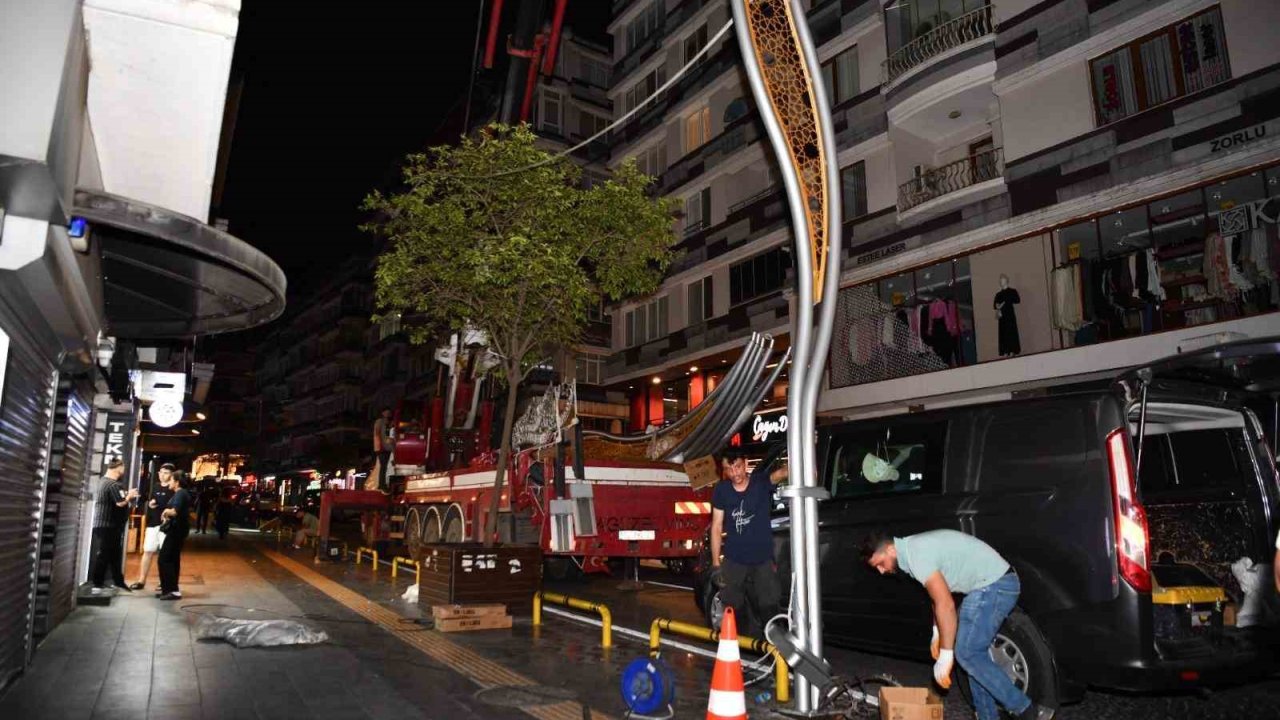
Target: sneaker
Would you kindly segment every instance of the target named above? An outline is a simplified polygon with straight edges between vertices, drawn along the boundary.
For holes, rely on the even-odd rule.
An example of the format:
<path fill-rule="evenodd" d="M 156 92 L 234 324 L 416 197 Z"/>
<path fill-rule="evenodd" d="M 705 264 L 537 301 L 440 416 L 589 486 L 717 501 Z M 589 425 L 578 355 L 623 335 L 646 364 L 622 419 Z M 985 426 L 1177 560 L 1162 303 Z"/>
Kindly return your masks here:
<path fill-rule="evenodd" d="M 93 587 L 89 593 L 94 596 L 99 596 L 107 593 L 107 589 L 100 587 Z"/>
<path fill-rule="evenodd" d="M 171 592 L 165 593 L 159 597 L 160 600 L 165 601 L 173 601 L 178 600 L 182 597 L 180 592 L 174 591 L 176 592 Z"/>
<path fill-rule="evenodd" d="M 129 585 L 128 590 L 132 591 L 145 589 L 145 584 L 141 582 L 136 582 Z"/>
<path fill-rule="evenodd" d="M 1052 720 L 1055 715 L 1054 709 L 1039 705 L 1033 703 L 1029 708 L 1020 715 L 1021 720 Z"/>

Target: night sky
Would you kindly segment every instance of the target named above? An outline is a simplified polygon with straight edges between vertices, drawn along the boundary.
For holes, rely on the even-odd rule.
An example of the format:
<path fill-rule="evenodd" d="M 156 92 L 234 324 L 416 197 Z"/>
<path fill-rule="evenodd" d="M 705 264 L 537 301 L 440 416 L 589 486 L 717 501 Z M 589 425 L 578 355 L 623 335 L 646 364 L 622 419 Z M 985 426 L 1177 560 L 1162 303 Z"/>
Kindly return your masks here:
<path fill-rule="evenodd" d="M 232 78 L 244 83 L 223 200 L 217 214 L 229 219 L 231 233 L 269 253 L 287 272 L 291 302 L 340 260 L 370 246 L 371 239 L 356 228 L 363 218 L 357 207 L 370 188 L 394 186 L 399 162 L 406 154 L 459 137 L 477 27 L 478 0 L 366 0 L 360 3 L 303 3 L 268 1 L 243 3 Z M 570 21 L 580 33 L 601 36 L 608 16 L 609 0 L 570 0 Z M 479 87 L 476 100 L 482 103 L 485 88 Z M 507 11 L 507 24 L 514 20 L 514 11 Z"/>

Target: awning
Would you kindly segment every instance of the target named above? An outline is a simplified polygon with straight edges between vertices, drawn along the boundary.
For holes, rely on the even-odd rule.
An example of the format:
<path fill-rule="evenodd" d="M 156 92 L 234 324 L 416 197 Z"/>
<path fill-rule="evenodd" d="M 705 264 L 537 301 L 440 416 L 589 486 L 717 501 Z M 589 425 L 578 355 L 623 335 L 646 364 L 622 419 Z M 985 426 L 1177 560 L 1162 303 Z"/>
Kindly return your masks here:
<path fill-rule="evenodd" d="M 91 241 L 101 252 L 106 324 L 110 335 L 132 339 L 179 338 L 241 330 L 264 324 L 280 316 L 285 306 L 286 280 L 283 272 L 267 255 L 221 230 L 192 218 L 153 205 L 96 191 L 76 190 L 74 214 L 88 219 L 92 229 Z"/>

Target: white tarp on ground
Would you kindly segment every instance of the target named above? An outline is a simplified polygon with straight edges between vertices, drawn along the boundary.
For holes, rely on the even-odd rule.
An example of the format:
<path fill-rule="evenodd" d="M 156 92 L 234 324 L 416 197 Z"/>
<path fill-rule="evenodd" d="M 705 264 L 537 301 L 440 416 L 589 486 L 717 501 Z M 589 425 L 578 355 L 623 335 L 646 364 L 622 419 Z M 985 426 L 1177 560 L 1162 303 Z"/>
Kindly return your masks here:
<path fill-rule="evenodd" d="M 230 618 L 213 615 L 201 615 L 196 625 L 196 639 L 221 639 L 239 648 L 326 643 L 329 638 L 326 632 L 312 628 L 300 622 L 284 619 L 258 620 L 249 620 Z"/>

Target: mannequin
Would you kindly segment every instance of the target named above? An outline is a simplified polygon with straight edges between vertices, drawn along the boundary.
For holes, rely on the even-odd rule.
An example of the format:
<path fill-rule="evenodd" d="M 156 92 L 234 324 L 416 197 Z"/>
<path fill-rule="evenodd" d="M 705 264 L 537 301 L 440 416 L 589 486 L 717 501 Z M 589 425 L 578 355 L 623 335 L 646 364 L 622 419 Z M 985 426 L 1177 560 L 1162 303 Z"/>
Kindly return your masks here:
<path fill-rule="evenodd" d="M 1001 274 L 999 278 L 1000 290 L 994 295 L 993 306 L 997 314 L 998 326 L 998 350 L 1000 357 L 1011 357 L 1021 354 L 1020 338 L 1014 305 L 1020 304 L 1020 296 L 1016 289 L 1011 288 L 1009 279 L 1007 275 Z"/>

